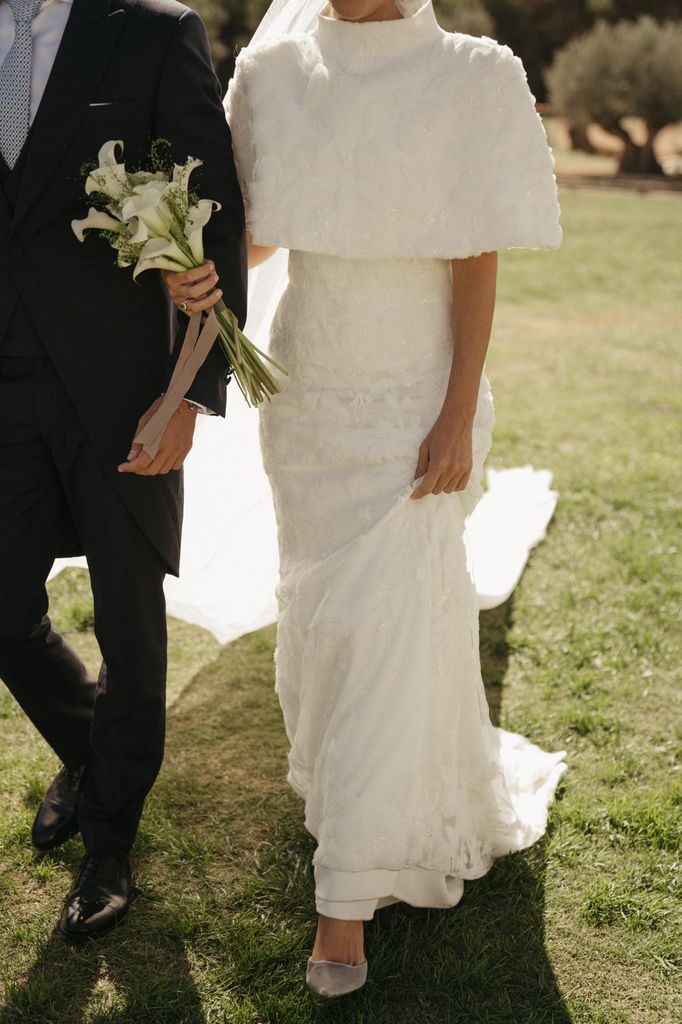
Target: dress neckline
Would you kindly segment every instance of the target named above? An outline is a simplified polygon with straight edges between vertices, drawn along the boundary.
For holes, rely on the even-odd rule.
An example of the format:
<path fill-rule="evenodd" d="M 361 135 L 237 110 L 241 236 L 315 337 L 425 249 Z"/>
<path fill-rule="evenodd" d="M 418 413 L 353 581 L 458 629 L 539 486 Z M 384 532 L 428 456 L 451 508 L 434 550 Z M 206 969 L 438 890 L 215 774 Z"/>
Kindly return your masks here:
<path fill-rule="evenodd" d="M 374 72 L 396 61 L 405 59 L 426 42 L 437 37 L 442 31 L 437 21 L 431 0 L 426 0 L 417 10 L 398 19 L 366 22 L 345 21 L 329 17 L 323 13 L 318 16 L 317 34 L 320 47 L 325 57 L 330 58 L 350 73 L 361 75 Z"/>

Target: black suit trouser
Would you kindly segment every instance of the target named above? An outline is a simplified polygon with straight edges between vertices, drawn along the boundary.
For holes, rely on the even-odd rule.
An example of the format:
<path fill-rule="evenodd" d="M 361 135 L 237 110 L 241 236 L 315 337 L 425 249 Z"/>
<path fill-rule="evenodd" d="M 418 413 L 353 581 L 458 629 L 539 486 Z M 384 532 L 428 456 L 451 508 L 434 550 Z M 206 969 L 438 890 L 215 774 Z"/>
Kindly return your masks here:
<path fill-rule="evenodd" d="M 99 854 L 124 853 L 132 846 L 146 795 L 154 783 L 163 759 L 165 719 L 166 639 L 163 561 L 110 483 L 48 358 L 3 358 L 0 353 L 0 676 L 31 720 L 67 767 L 87 766 L 80 820 L 86 850 Z M 87 557 L 94 599 L 95 633 L 104 659 L 98 681 L 91 679 L 79 658 L 51 626 L 45 582 L 57 554 L 63 553 L 74 533 Z"/>

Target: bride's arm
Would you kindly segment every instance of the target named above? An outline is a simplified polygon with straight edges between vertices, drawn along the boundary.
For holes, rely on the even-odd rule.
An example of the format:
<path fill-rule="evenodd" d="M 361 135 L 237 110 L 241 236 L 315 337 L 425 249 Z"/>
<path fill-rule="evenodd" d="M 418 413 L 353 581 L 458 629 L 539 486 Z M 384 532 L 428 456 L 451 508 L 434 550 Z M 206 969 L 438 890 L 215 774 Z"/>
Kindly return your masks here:
<path fill-rule="evenodd" d="M 269 259 L 278 251 L 278 247 L 262 246 L 257 245 L 253 242 L 253 238 L 251 232 L 247 231 L 248 261 L 248 266 L 249 270 L 256 268 Z"/>
<path fill-rule="evenodd" d="M 478 257 L 452 261 L 453 299 L 453 360 L 446 397 L 438 419 L 420 447 L 415 479 L 424 476 L 422 483 L 412 494 L 415 499 L 429 494 L 451 493 L 467 488 L 473 465 L 472 445 L 474 416 L 476 412 L 480 382 L 491 333 L 495 299 L 497 268 L 497 253 L 486 253 Z"/>

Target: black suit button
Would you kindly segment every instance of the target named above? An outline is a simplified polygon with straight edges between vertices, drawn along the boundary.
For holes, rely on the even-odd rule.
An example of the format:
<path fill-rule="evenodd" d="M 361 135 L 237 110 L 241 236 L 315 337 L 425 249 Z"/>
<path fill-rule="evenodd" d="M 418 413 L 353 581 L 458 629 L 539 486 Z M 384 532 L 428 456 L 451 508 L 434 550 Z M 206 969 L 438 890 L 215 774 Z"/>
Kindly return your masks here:
<path fill-rule="evenodd" d="M 25 255 L 25 251 L 23 247 L 19 245 L 13 245 L 10 249 L 10 257 L 14 260 L 19 260 Z"/>

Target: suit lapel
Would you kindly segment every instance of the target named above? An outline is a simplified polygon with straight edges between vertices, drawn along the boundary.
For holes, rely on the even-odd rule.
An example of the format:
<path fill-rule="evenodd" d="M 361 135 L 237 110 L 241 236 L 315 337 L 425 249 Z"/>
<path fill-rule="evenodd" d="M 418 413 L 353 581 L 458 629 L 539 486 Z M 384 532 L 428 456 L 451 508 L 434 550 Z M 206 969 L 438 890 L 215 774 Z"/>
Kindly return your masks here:
<path fill-rule="evenodd" d="M 105 71 L 125 17 L 124 11 L 120 9 L 111 11 L 111 0 L 74 0 L 73 7 L 41 102 L 31 130 L 27 158 L 13 221 L 13 228 L 25 216 L 46 184 L 85 115 L 92 97 Z"/>

